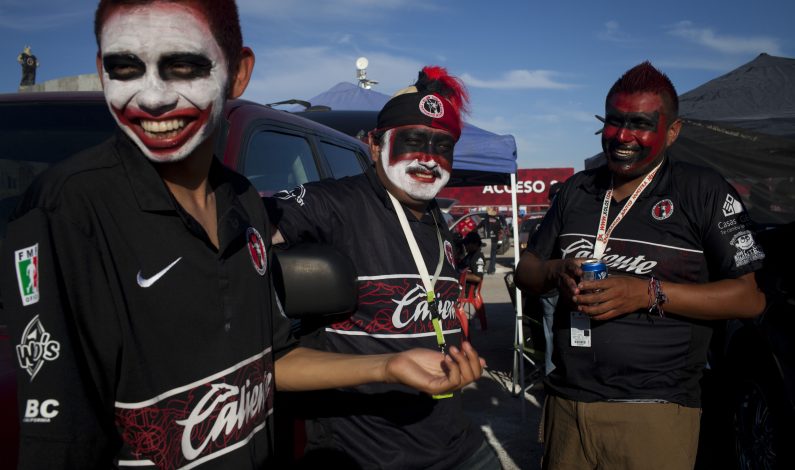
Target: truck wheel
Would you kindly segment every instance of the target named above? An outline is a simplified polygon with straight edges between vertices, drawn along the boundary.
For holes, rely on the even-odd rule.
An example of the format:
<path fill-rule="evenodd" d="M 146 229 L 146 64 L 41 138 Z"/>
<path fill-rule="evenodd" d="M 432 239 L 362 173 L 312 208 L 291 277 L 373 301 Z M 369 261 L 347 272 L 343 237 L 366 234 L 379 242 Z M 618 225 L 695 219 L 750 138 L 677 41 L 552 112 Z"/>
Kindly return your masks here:
<path fill-rule="evenodd" d="M 756 368 L 747 367 L 743 368 L 740 377 L 735 383 L 734 419 L 736 452 L 739 469 L 744 470 L 792 469 L 792 442 L 788 437 L 788 426 L 792 421 L 792 411 L 788 406 L 784 393 L 784 385 L 780 382 L 773 367 L 760 367 L 758 363 Z"/>

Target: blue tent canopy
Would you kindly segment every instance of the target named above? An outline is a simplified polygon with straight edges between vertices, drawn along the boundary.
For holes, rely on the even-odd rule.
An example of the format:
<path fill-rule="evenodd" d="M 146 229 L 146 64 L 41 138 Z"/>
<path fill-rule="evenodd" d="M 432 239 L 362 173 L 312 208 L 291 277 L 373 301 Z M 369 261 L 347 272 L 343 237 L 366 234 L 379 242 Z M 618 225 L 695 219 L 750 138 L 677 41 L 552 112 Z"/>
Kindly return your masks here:
<path fill-rule="evenodd" d="M 473 186 L 489 184 L 510 184 L 510 174 L 517 172 L 517 162 L 516 144 L 513 135 L 499 135 L 465 123 L 461 137 L 455 148 L 453 170 L 451 185 L 460 186 Z M 380 111 L 391 96 L 375 91 L 362 88 L 348 82 L 341 82 L 330 89 L 310 99 L 309 102 L 314 106 L 327 106 L 336 111 Z M 368 130 L 375 127 L 375 114 L 373 120 Z M 291 111 L 303 111 L 303 108 L 296 108 Z"/>

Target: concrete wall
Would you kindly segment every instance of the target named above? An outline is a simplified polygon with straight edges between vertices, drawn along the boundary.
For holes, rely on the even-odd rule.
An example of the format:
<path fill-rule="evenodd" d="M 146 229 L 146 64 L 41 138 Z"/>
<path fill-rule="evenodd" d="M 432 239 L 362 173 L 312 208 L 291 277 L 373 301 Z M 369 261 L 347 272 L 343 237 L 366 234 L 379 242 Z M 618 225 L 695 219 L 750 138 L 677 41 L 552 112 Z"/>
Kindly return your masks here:
<path fill-rule="evenodd" d="M 101 86 L 97 73 L 91 74 L 84 74 L 50 80 L 30 86 L 19 87 L 19 92 L 36 91 L 101 91 Z"/>

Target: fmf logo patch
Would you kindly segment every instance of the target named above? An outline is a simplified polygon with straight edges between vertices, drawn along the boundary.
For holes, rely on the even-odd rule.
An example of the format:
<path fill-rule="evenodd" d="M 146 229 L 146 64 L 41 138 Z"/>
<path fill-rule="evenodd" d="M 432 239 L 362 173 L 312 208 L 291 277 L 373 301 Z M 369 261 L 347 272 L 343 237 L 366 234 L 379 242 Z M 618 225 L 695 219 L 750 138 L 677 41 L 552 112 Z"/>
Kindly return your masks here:
<path fill-rule="evenodd" d="M 259 232 L 254 227 L 249 227 L 246 232 L 247 236 L 249 250 L 253 265 L 258 274 L 262 276 L 266 271 L 267 262 L 265 245 Z"/>
<path fill-rule="evenodd" d="M 14 258 L 19 288 L 23 307 L 34 304 L 39 301 L 40 296 L 39 287 L 39 277 L 38 273 L 39 267 L 38 244 L 34 245 L 14 252 Z"/>
<path fill-rule="evenodd" d="M 434 95 L 428 95 L 423 97 L 419 104 L 419 109 L 421 113 L 429 117 L 434 118 L 440 118 L 444 116 L 444 107 L 442 101 Z"/>
<path fill-rule="evenodd" d="M 652 215 L 656 220 L 660 221 L 664 220 L 668 218 L 673 214 L 674 208 L 673 202 L 669 199 L 665 199 L 658 202 L 652 209 Z"/>
<path fill-rule="evenodd" d="M 743 207 L 740 201 L 734 198 L 731 194 L 727 194 L 726 199 L 723 205 L 722 210 L 724 216 L 727 217 L 743 212 Z"/>
<path fill-rule="evenodd" d="M 50 335 L 44 328 L 37 314 L 28 324 L 22 334 L 21 343 L 16 346 L 16 350 L 20 367 L 28 372 L 32 382 L 35 377 L 46 361 L 54 361 L 59 357 L 60 345 L 58 341 L 51 339 Z"/>

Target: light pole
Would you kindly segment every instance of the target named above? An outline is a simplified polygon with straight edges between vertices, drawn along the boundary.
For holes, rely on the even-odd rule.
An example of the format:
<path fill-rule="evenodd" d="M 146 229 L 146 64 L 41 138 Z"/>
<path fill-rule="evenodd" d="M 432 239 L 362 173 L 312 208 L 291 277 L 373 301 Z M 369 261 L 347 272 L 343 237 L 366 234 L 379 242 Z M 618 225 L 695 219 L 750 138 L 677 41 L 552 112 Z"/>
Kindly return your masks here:
<path fill-rule="evenodd" d="M 378 81 L 371 80 L 367 79 L 367 72 L 366 70 L 369 64 L 368 58 L 363 57 L 359 57 L 355 63 L 357 71 L 358 86 L 365 89 L 371 89 L 372 85 L 378 84 Z"/>

